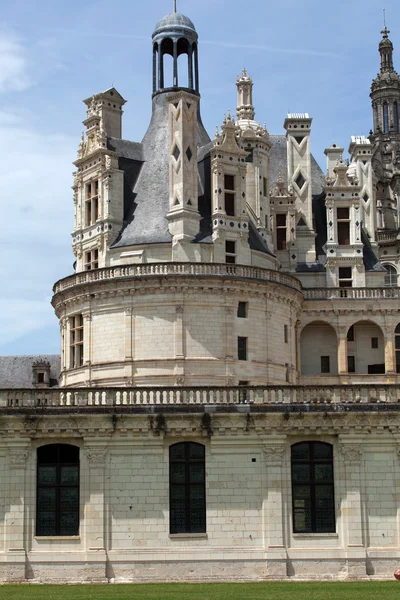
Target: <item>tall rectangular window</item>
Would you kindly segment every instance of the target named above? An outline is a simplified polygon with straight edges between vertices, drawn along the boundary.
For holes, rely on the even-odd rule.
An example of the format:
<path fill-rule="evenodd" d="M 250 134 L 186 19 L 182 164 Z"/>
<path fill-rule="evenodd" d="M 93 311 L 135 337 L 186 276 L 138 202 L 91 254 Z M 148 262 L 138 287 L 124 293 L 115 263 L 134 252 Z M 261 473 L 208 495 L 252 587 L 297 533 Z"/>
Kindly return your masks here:
<path fill-rule="evenodd" d="M 348 369 L 348 373 L 354 373 L 356 372 L 355 365 L 355 356 L 353 355 L 349 355 L 347 358 Z"/>
<path fill-rule="evenodd" d="M 69 324 L 70 326 L 70 368 L 77 368 L 83 365 L 84 324 L 82 315 L 78 314 L 70 318 Z"/>
<path fill-rule="evenodd" d="M 268 181 L 266 177 L 263 177 L 263 196 L 266 197 L 267 197 L 268 183 Z"/>
<path fill-rule="evenodd" d="M 36 536 L 77 536 L 79 532 L 79 448 L 68 444 L 50 444 L 37 448 L 37 493 Z"/>
<path fill-rule="evenodd" d="M 247 338 L 245 337 L 238 337 L 238 360 L 243 361 L 247 361 Z"/>
<path fill-rule="evenodd" d="M 292 474 L 293 533 L 334 533 L 336 529 L 335 524 L 334 484 L 333 467 L 333 448 L 331 444 L 319 442 L 301 442 L 292 446 L 291 460 Z"/>
<path fill-rule="evenodd" d="M 345 207 L 343 208 L 337 208 L 337 222 L 338 240 L 338 244 L 343 246 L 344 245 L 350 245 L 350 225 L 349 208 Z"/>
<path fill-rule="evenodd" d="M 287 235 L 286 230 L 287 226 L 286 221 L 286 214 L 276 214 L 276 229 L 277 251 L 286 250 L 286 241 Z"/>
<path fill-rule="evenodd" d="M 240 302 L 238 303 L 237 316 L 239 318 L 247 318 L 248 308 L 248 303 L 246 302 Z"/>
<path fill-rule="evenodd" d="M 86 184 L 85 193 L 86 197 L 85 200 L 85 226 L 89 226 L 96 223 L 96 222 L 99 217 L 99 184 L 98 180 L 94 180 Z"/>
<path fill-rule="evenodd" d="M 225 211 L 228 216 L 235 216 L 235 176 L 226 174 L 224 176 L 224 187 L 225 207 Z"/>
<path fill-rule="evenodd" d="M 194 442 L 183 442 L 170 446 L 169 455 L 170 489 L 170 534 L 199 533 L 206 533 L 206 508 L 205 485 L 205 446 Z"/>
<path fill-rule="evenodd" d="M 327 374 L 330 373 L 330 357 L 328 356 L 321 356 L 321 373 Z"/>
<path fill-rule="evenodd" d="M 234 241 L 226 240 L 225 245 L 225 254 L 226 252 L 225 261 L 226 263 L 235 264 L 236 262 L 236 242 Z"/>
<path fill-rule="evenodd" d="M 284 342 L 287 343 L 288 343 L 289 339 L 287 338 L 289 338 L 288 331 L 288 325 L 284 325 Z"/>

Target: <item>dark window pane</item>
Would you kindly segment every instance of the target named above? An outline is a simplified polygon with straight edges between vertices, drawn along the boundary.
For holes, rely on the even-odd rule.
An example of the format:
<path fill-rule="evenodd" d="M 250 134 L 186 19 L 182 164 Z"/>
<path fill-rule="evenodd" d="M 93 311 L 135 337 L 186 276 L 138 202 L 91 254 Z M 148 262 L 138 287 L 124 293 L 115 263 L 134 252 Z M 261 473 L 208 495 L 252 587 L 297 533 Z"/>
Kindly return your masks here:
<path fill-rule="evenodd" d="M 302 486 L 296 485 L 293 490 L 294 518 L 294 532 L 304 532 L 311 531 L 312 527 L 311 516 L 311 507 L 310 486 Z"/>
<path fill-rule="evenodd" d="M 298 443 L 300 444 L 293 445 L 292 448 L 292 458 L 293 460 L 300 459 L 308 460 L 310 455 L 309 443 Z"/>
<path fill-rule="evenodd" d="M 61 510 L 77 510 L 79 507 L 79 491 L 77 487 L 69 487 L 65 488 L 60 488 L 60 506 Z"/>
<path fill-rule="evenodd" d="M 332 481 L 333 477 L 333 468 L 332 464 L 315 464 L 314 467 L 314 480 L 317 481 Z"/>
<path fill-rule="evenodd" d="M 233 175 L 226 175 L 225 173 L 224 180 L 224 186 L 226 190 L 234 190 L 235 188 L 235 179 Z"/>
<path fill-rule="evenodd" d="M 395 347 L 397 350 L 400 349 L 400 337 L 399 335 L 395 337 Z"/>
<path fill-rule="evenodd" d="M 307 464 L 295 464 L 294 463 L 292 472 L 293 480 L 293 481 L 298 482 L 308 482 L 310 479 L 310 472 L 309 465 Z"/>
<path fill-rule="evenodd" d="M 204 481 L 205 473 L 205 467 L 204 463 L 201 463 L 197 464 L 193 464 L 189 465 L 189 473 L 190 483 L 201 483 Z"/>
<path fill-rule="evenodd" d="M 37 519 L 36 536 L 56 536 L 56 512 L 49 512 L 39 511 L 37 514 Z"/>
<path fill-rule="evenodd" d="M 39 488 L 38 492 L 37 505 L 39 511 L 47 511 L 56 509 L 56 488 L 49 488 Z"/>
<path fill-rule="evenodd" d="M 204 460 L 205 454 L 205 448 L 204 446 L 200 444 L 190 443 L 189 446 L 189 458 L 192 459 L 200 459 Z"/>
<path fill-rule="evenodd" d="M 79 482 L 79 468 L 76 464 L 76 466 L 62 466 L 61 469 L 61 483 L 78 484 Z"/>
<path fill-rule="evenodd" d="M 332 458 L 333 454 L 332 453 L 332 446 L 328 444 L 320 443 L 314 443 L 313 446 L 313 457 L 316 458 Z"/>
<path fill-rule="evenodd" d="M 349 219 L 349 208 L 342 207 L 340 208 L 341 207 L 337 208 L 337 219 L 341 220 L 344 219 L 344 220 Z"/>
<path fill-rule="evenodd" d="M 315 490 L 316 516 L 316 532 L 333 532 L 335 527 L 334 520 L 334 508 L 333 485 L 318 485 Z"/>
<path fill-rule="evenodd" d="M 225 243 L 225 249 L 227 253 L 229 253 L 234 254 L 236 251 L 236 245 L 235 241 L 233 241 L 227 240 Z"/>
<path fill-rule="evenodd" d="M 192 485 L 190 488 L 190 526 L 191 532 L 199 533 L 205 530 L 205 507 L 204 488 L 202 485 L 196 486 Z"/>
<path fill-rule="evenodd" d="M 57 471 L 56 466 L 40 466 L 38 469 L 38 482 L 42 484 L 56 484 L 56 473 Z"/>
<path fill-rule="evenodd" d="M 179 463 L 171 464 L 170 471 L 171 482 L 174 483 L 184 483 L 185 481 L 185 465 L 182 461 L 182 463 Z"/>
<path fill-rule="evenodd" d="M 184 444 L 176 444 L 170 447 L 170 454 L 171 460 L 184 459 L 185 455 L 184 454 Z"/>
<path fill-rule="evenodd" d="M 228 216 L 235 216 L 235 195 L 230 193 L 225 193 L 225 211 Z"/>
<path fill-rule="evenodd" d="M 79 531 L 79 512 L 61 512 L 60 517 L 60 535 L 71 536 L 78 535 Z"/>

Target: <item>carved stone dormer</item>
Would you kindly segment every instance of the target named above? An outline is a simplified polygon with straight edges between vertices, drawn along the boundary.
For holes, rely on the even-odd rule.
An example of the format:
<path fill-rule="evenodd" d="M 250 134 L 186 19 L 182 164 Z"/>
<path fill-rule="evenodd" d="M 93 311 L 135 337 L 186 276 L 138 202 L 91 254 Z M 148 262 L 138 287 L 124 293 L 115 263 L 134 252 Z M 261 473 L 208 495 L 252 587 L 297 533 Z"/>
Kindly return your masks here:
<path fill-rule="evenodd" d="M 32 383 L 33 387 L 38 388 L 46 388 L 50 387 L 51 382 L 50 381 L 50 362 L 38 360 L 32 364 Z"/>

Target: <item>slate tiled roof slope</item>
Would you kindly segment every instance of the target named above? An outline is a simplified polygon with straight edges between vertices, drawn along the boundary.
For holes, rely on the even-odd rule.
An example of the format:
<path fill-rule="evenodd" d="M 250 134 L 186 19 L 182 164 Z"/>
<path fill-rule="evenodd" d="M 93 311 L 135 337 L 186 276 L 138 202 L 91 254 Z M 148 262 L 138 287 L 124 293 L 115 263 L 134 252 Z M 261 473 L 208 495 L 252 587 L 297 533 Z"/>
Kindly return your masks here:
<path fill-rule="evenodd" d="M 60 370 L 60 355 L 27 355 L 25 356 L 0 356 L 0 388 L 33 388 L 32 381 L 32 364 L 38 361 L 50 362 L 50 373 L 51 387 L 57 387 L 58 385 Z"/>

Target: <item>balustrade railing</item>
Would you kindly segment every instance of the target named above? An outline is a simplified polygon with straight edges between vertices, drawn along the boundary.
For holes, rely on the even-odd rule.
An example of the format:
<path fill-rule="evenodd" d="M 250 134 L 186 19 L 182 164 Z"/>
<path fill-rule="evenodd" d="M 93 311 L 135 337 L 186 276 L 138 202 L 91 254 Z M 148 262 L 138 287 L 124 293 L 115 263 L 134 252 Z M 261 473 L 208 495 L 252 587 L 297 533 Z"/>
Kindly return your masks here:
<path fill-rule="evenodd" d="M 390 242 L 395 241 L 397 240 L 399 235 L 400 235 L 400 229 L 395 229 L 393 230 L 385 230 L 377 231 L 377 240 L 380 242 Z"/>
<path fill-rule="evenodd" d="M 361 384 L 360 385 L 300 386 L 224 387 L 193 387 L 153 388 L 149 387 L 133 388 L 69 388 L 49 390 L 43 389 L 0 389 L 0 408 L 47 408 L 54 407 L 68 409 L 90 407 L 116 407 L 187 406 L 191 407 L 208 405 L 223 406 L 249 404 L 262 406 L 271 405 L 316 405 L 382 403 L 391 404 L 400 402 L 400 385 L 379 385 Z"/>
<path fill-rule="evenodd" d="M 400 298 L 400 287 L 374 288 L 356 288 L 309 288 L 303 289 L 303 292 L 305 300 L 316 300 L 349 299 L 396 299 Z"/>
<path fill-rule="evenodd" d="M 81 272 L 58 281 L 53 288 L 54 293 L 61 292 L 75 286 L 94 282 L 124 278 L 143 278 L 165 276 L 192 276 L 199 277 L 203 276 L 218 277 L 236 277 L 266 281 L 281 284 L 292 288 L 301 291 L 301 284 L 295 277 L 276 271 L 244 265 L 217 263 L 150 263 L 148 264 L 140 264 L 110 267 Z"/>

